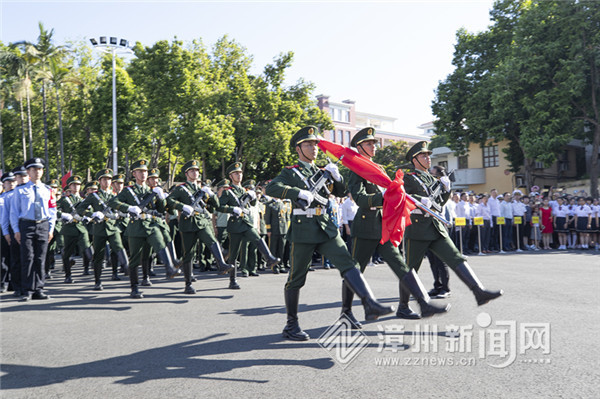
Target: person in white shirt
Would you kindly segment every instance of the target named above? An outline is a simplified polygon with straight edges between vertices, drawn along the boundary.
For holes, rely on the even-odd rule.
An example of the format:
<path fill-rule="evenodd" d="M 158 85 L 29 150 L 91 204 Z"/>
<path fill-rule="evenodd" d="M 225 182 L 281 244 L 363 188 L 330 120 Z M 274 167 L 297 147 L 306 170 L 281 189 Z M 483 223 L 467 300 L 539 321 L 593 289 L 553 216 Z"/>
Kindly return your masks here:
<path fill-rule="evenodd" d="M 568 214 L 568 208 L 563 203 L 563 199 L 558 197 L 556 206 L 553 210 L 553 220 L 554 230 L 558 235 L 559 245 L 558 250 L 567 250 L 567 244 L 568 224 L 567 220 Z"/>
<path fill-rule="evenodd" d="M 521 195 L 519 190 L 515 190 L 513 194 L 513 200 L 511 204 L 513 211 L 513 246 L 518 249 L 519 253 L 521 251 L 518 244 L 518 240 L 525 236 L 523 229 L 523 225 L 525 217 L 526 206 L 521 201 Z M 521 217 L 522 224 L 518 225 L 514 223 L 514 216 Z"/>
<path fill-rule="evenodd" d="M 480 252 L 486 253 L 490 253 L 489 247 L 491 227 L 492 219 L 491 210 L 488 204 L 489 195 L 483 195 L 481 198 L 476 211 L 476 217 L 482 217 L 484 222 L 483 226 L 481 228 L 481 247 Z"/>
<path fill-rule="evenodd" d="M 588 249 L 589 239 L 589 230 L 591 227 L 591 216 L 592 212 L 591 207 L 587 205 L 584 197 L 579 197 L 578 204 L 575 208 L 575 223 L 578 235 L 579 235 L 579 241 L 582 249 Z"/>
<path fill-rule="evenodd" d="M 506 192 L 503 196 L 504 201 L 500 204 L 500 208 L 501 216 L 504 217 L 505 224 L 502 228 L 503 248 L 504 251 L 512 251 L 512 231 L 513 211 L 511 202 L 512 198 L 510 193 Z"/>
<path fill-rule="evenodd" d="M 461 229 L 462 244 L 459 248 L 464 253 L 469 253 L 467 248 L 468 244 L 468 240 L 470 229 L 469 218 L 470 220 L 470 206 L 468 202 L 468 195 L 465 191 L 460 194 L 460 200 L 455 208 L 456 218 L 464 218 L 468 221 L 464 227 L 463 225 Z"/>
<path fill-rule="evenodd" d="M 351 251 L 351 229 L 352 223 L 359 208 L 357 204 L 354 201 L 351 194 L 348 195 L 341 206 L 342 235 L 343 238 L 349 251 Z"/>
<path fill-rule="evenodd" d="M 499 250 L 499 228 L 496 222 L 496 218 L 500 216 L 500 203 L 502 200 L 502 198 L 498 198 L 498 193 L 497 189 L 493 188 L 490 192 L 490 196 L 488 199 L 488 204 L 490 208 L 492 217 L 491 223 L 492 227 L 490 241 L 490 250 L 495 251 Z"/>
<path fill-rule="evenodd" d="M 600 225 L 599 221 L 600 217 L 600 206 L 598 198 L 595 199 L 594 198 L 590 207 L 592 211 L 591 218 L 590 239 L 590 243 L 594 243 L 593 244 L 596 250 L 600 250 L 600 245 L 598 241 L 600 237 Z"/>

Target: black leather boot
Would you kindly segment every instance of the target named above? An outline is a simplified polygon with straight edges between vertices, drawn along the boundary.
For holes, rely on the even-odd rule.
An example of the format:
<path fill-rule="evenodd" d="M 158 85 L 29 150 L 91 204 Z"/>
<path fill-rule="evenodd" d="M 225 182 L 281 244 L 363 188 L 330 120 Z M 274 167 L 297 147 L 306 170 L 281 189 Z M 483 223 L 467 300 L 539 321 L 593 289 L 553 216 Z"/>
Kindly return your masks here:
<path fill-rule="evenodd" d="M 297 314 L 298 310 L 299 294 L 300 290 L 296 289 L 284 290 L 284 294 L 287 314 L 287 324 L 283 330 L 282 335 L 284 338 L 296 341 L 305 341 L 310 339 L 309 335 L 300 328 Z"/>
<path fill-rule="evenodd" d="M 191 281 L 192 271 L 192 263 L 190 262 L 184 262 L 182 265 L 183 272 L 185 281 L 185 288 L 184 293 L 187 294 L 195 294 L 196 292 L 192 285 L 192 279 Z"/>
<path fill-rule="evenodd" d="M 399 280 L 399 305 L 396 314 L 397 318 L 410 319 L 420 319 L 422 316 L 412 310 L 409 305 L 410 293 L 409 289 Z"/>
<path fill-rule="evenodd" d="M 175 267 L 169 252 L 166 247 L 158 252 L 157 255 L 162 261 L 165 267 L 167 278 L 171 279 L 181 274 L 181 270 L 179 268 Z"/>
<path fill-rule="evenodd" d="M 118 252 L 116 254 L 118 264 L 122 269 L 125 275 L 129 275 L 129 261 L 127 253 L 124 248 Z M 113 269 L 114 273 L 115 269 Z"/>
<path fill-rule="evenodd" d="M 72 270 L 71 272 L 72 267 L 75 263 L 75 261 L 71 259 L 67 258 L 65 259 L 63 256 L 63 265 L 65 274 L 65 278 L 64 282 L 69 284 L 75 282 L 72 278 Z"/>
<path fill-rule="evenodd" d="M 93 258 L 94 251 L 92 246 L 91 246 L 87 248 L 86 248 L 83 255 L 83 269 L 84 267 L 83 275 L 90 275 L 89 266 Z"/>
<path fill-rule="evenodd" d="M 237 282 L 236 277 L 237 268 L 234 264 L 234 268 L 230 271 L 230 283 L 228 288 L 231 289 L 239 289 L 241 288 Z"/>
<path fill-rule="evenodd" d="M 261 239 L 256 242 L 257 248 L 259 251 L 263 256 L 267 263 L 267 268 L 271 269 L 277 265 L 281 260 L 281 259 L 273 256 L 268 247 L 264 239 Z"/>
<path fill-rule="evenodd" d="M 450 303 L 443 306 L 438 306 L 431 303 L 430 298 L 424 286 L 420 280 L 415 270 L 411 269 L 401 280 L 401 284 L 411 292 L 418 302 L 421 308 L 421 317 L 424 318 L 430 317 L 435 314 L 447 312 L 450 308 Z"/>
<path fill-rule="evenodd" d="M 141 293 L 138 289 L 139 282 L 138 277 L 138 265 L 135 265 L 131 266 L 130 264 L 130 272 L 129 279 L 130 277 L 131 290 L 130 297 L 134 299 L 139 299 L 143 298 L 142 291 Z"/>
<path fill-rule="evenodd" d="M 217 263 L 218 267 L 218 274 L 222 275 L 226 274 L 230 272 L 234 269 L 234 265 L 226 263 L 223 256 L 220 245 L 216 242 L 211 244 L 210 249 Z"/>
<path fill-rule="evenodd" d="M 143 293 L 140 291 L 138 289 L 137 284 L 136 286 L 132 286 L 130 297 L 134 299 L 139 299 L 143 298 Z"/>
<path fill-rule="evenodd" d="M 354 296 L 354 292 L 347 285 L 343 279 L 342 282 L 342 310 L 341 314 L 345 316 L 351 324 L 352 329 L 361 329 L 362 325 L 355 317 L 352 312 L 352 304 Z"/>
<path fill-rule="evenodd" d="M 486 290 L 473 271 L 467 263 L 463 262 L 455 268 L 455 271 L 458 276 L 471 290 L 475 296 L 478 306 L 484 305 L 490 301 L 499 297 L 503 294 L 503 290 L 495 291 Z"/>
<path fill-rule="evenodd" d="M 343 277 L 346 283 L 361 300 L 365 311 L 365 320 L 375 320 L 380 316 L 394 312 L 394 307 L 385 306 L 379 303 L 375 298 L 371 290 L 359 269 L 353 267 L 345 273 Z"/>
<path fill-rule="evenodd" d="M 167 244 L 167 248 L 171 257 L 173 264 L 176 269 L 180 268 L 182 266 L 183 262 L 182 260 L 178 259 L 175 247 L 174 241 L 172 241 Z"/>

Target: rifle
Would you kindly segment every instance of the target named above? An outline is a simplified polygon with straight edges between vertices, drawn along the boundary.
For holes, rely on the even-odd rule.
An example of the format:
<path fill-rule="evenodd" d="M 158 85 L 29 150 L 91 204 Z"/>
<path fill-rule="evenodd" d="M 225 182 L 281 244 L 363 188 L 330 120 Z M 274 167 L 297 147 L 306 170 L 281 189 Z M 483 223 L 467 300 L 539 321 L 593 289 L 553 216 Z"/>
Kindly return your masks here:
<path fill-rule="evenodd" d="M 72 220 L 69 222 L 67 222 L 67 224 L 74 223 L 74 221 L 79 222 L 86 225 L 92 221 L 91 217 L 85 216 L 80 216 L 77 212 L 75 207 L 72 202 L 68 199 L 67 198 L 67 202 L 68 202 L 71 209 L 71 212 L 68 213 L 72 216 Z"/>
<path fill-rule="evenodd" d="M 441 212 L 441 206 L 434 201 L 441 196 L 441 193 L 443 185 L 440 181 L 439 179 L 434 183 L 434 187 L 430 196 L 429 196 L 432 202 L 432 206 L 439 212 Z M 445 175 L 445 176 L 449 177 L 452 182 L 452 176 L 456 169 L 453 169 L 449 174 Z"/>
<path fill-rule="evenodd" d="M 130 215 L 136 220 L 141 219 L 145 219 L 146 215 L 150 216 L 154 218 L 158 218 L 164 216 L 164 215 L 154 209 L 150 209 L 146 207 L 154 200 L 156 194 L 155 192 L 152 192 L 146 196 L 137 206 L 142 210 L 139 216 Z"/>
<path fill-rule="evenodd" d="M 207 205 L 204 201 L 202 197 L 203 197 L 203 192 L 200 190 L 194 194 L 195 199 L 191 206 L 194 210 L 195 214 L 208 214 L 208 211 L 206 209 Z M 188 218 L 192 216 L 192 214 L 189 215 L 184 218 Z"/>
<path fill-rule="evenodd" d="M 439 221 L 450 227 L 452 223 L 434 211 L 423 204 L 418 200 L 409 194 L 406 194 L 407 198 L 414 203 L 415 206 L 426 213 L 432 216 Z"/>
<path fill-rule="evenodd" d="M 327 195 L 331 194 L 326 185 L 332 178 L 331 173 L 326 170 L 319 170 L 309 179 L 304 181 L 315 200 L 322 205 L 327 205 L 328 199 L 318 194 L 321 189 L 324 189 Z M 299 207 L 303 210 L 307 209 L 309 205 L 307 201 L 303 199 L 299 199 L 295 201 L 295 205 Z M 335 163 L 336 165 L 344 158 L 343 154 Z M 315 181 L 316 177 L 321 172 L 321 176 Z"/>

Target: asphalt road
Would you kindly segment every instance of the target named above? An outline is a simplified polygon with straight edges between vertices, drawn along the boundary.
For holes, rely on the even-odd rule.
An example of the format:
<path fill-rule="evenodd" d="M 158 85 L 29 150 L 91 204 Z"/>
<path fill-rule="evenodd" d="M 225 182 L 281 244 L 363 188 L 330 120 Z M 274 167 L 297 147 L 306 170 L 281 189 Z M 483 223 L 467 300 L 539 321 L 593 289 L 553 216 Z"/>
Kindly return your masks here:
<path fill-rule="evenodd" d="M 407 321 L 391 316 L 366 324 L 361 333 L 336 330 L 321 347 L 318 340 L 337 319 L 340 307 L 340 276 L 336 269 L 311 272 L 300 296 L 300 324 L 312 337 L 308 342 L 292 342 L 280 338 L 285 319 L 283 300 L 284 275 L 264 273 L 260 276 L 240 279 L 241 291 L 226 290 L 228 279 L 204 272 L 196 283 L 197 295 L 183 295 L 183 281 L 155 278 L 153 287 L 144 287 L 144 300 L 129 299 L 128 281 L 106 281 L 104 292 L 92 292 L 93 276 L 80 277 L 81 267 L 75 268 L 76 284 L 63 285 L 60 270 L 46 286 L 52 300 L 20 303 L 10 293 L 0 296 L 1 341 L 0 396 L 8 398 L 158 398 L 295 397 L 300 398 L 371 397 L 384 398 L 413 396 L 431 398 L 491 397 L 495 398 L 540 397 L 596 398 L 600 387 L 600 309 L 597 298 L 600 291 L 600 255 L 596 252 L 570 253 L 550 252 L 470 257 L 469 262 L 487 287 L 505 289 L 504 297 L 478 308 L 470 291 L 451 274 L 451 312 L 427 320 Z M 397 280 L 386 265 L 367 268 L 366 277 L 379 299 L 392 305 L 397 299 Z M 432 279 L 426 259 L 419 274 L 429 289 Z M 360 302 L 355 299 L 355 313 L 360 319 L 364 315 Z"/>

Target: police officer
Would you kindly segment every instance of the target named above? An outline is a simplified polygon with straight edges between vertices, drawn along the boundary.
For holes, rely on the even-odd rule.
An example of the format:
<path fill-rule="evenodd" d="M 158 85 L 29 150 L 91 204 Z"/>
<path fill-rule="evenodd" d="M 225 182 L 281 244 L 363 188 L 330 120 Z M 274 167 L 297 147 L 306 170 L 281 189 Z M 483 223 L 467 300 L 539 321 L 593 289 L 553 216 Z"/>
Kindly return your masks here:
<path fill-rule="evenodd" d="M 87 215 L 83 218 L 77 213 L 76 209 L 79 203 L 83 201 L 79 194 L 82 182 L 80 175 L 72 175 L 67 179 L 68 195 L 64 195 L 57 203 L 58 209 L 61 213 L 61 218 L 63 222 L 61 233 L 63 235 L 64 245 L 62 252 L 62 257 L 65 274 L 65 283 L 70 284 L 74 282 L 71 269 L 76 262 L 70 258 L 75 252 L 76 247 L 78 246 L 83 256 L 84 265 L 90 263 L 94 254 L 86 224 L 90 220 Z"/>
<path fill-rule="evenodd" d="M 373 320 L 394 310 L 377 302 L 358 268 L 358 264 L 353 260 L 340 235 L 339 230 L 327 214 L 325 209 L 327 194 L 324 188 L 315 193 L 311 192 L 310 181 L 311 177 L 320 177 L 326 170 L 331 177 L 330 192 L 337 196 L 344 196 L 346 187 L 336 165 L 328 164 L 322 171 L 313 164 L 318 154 L 318 129 L 312 125 L 298 130 L 292 137 L 290 143 L 299 156 L 299 164 L 287 167 L 274 179 L 270 182 L 266 189 L 266 194 L 273 197 L 289 199 L 294 202 L 291 227 L 288 236 L 292 244 L 290 256 L 291 266 L 284 292 L 287 315 L 287 323 L 282 335 L 287 339 L 303 341 L 310 339 L 309 335 L 300 328 L 297 315 L 300 289 L 304 285 L 311 262 L 312 255 L 315 250 L 327 257 L 337 268 L 348 285 L 362 300 L 367 320 Z"/>
<path fill-rule="evenodd" d="M 4 233 L 0 227 L 1 236 L 0 241 L 1 246 L 0 251 L 0 263 L 1 269 L 0 292 L 4 292 L 8 290 L 10 279 L 10 245 L 5 237 L 5 233 Z M 10 171 L 3 174 L 1 178 L 3 191 L 0 195 L 0 222 L 6 209 L 5 200 L 6 195 L 16 187 L 16 179 L 13 173 Z M 7 230 L 6 234 L 10 235 Z"/>
<path fill-rule="evenodd" d="M 168 278 L 172 278 L 180 274 L 180 270 L 177 269 L 165 243 L 163 232 L 158 220 L 165 211 L 166 205 L 166 196 L 162 188 L 156 187 L 151 190 L 146 183 L 148 176 L 148 164 L 146 160 L 139 160 L 132 165 L 131 169 L 135 178 L 135 184 L 124 189 L 107 204 L 114 209 L 131 215 L 131 220 L 127 232 L 131 257 L 129 262 L 130 270 L 131 297 L 135 299 L 143 298 L 143 294 L 138 289 L 139 282 L 137 269 L 140 264 L 143 246 L 147 244 L 152 247 L 165 266 Z"/>
<path fill-rule="evenodd" d="M 112 169 L 102 169 L 96 173 L 95 178 L 99 183 L 99 189 L 88 194 L 86 198 L 80 203 L 76 207 L 78 214 L 82 215 L 91 207 L 93 211 L 91 216 L 93 221 L 93 241 L 94 253 L 92 262 L 93 266 L 95 281 L 94 290 L 102 290 L 101 277 L 103 263 L 106 251 L 106 244 L 109 243 L 111 252 L 115 253 L 117 261 L 112 263 L 112 280 L 117 281 L 121 279 L 118 276 L 118 269 L 120 265 L 124 269 L 128 268 L 128 257 L 122 243 L 120 231 L 117 225 L 118 215 L 113 209 L 108 206 L 108 202 L 115 196 L 111 189 L 111 184 L 113 173 Z"/>
<path fill-rule="evenodd" d="M 353 199 L 359 207 L 353 221 L 351 229 L 352 249 L 352 257 L 360 266 L 361 272 L 365 273 L 366 267 L 374 252 L 378 252 L 400 280 L 399 285 L 405 289 L 399 292 L 412 292 L 421 307 L 421 316 L 402 307 L 402 299 L 396 315 L 401 318 L 416 319 L 421 317 L 427 317 L 447 311 L 448 307 L 438 307 L 431 304 L 429 296 L 416 273 L 409 270 L 397 247 L 390 241 L 380 245 L 382 226 L 382 210 L 384 199 L 384 194 L 377 185 L 361 177 L 354 172 L 350 172 L 348 187 Z M 372 127 L 361 129 L 353 138 L 350 144 L 363 156 L 370 159 L 376 155 L 378 140 Z M 346 284 L 342 284 L 342 313 L 351 321 L 353 328 L 360 328 L 361 324 L 356 320 L 351 310 L 354 293 Z"/>
<path fill-rule="evenodd" d="M 11 206 L 10 220 L 15 240 L 21 244 L 21 280 L 22 300 L 27 301 L 34 299 L 42 300 L 50 298 L 43 291 L 45 281 L 44 266 L 48 244 L 52 238 L 54 225 L 56 220 L 56 204 L 54 196 L 50 187 L 43 184 L 41 179 L 44 172 L 44 164 L 40 158 L 33 158 L 24 163 L 29 177 L 29 182 L 16 188 Z"/>
<path fill-rule="evenodd" d="M 218 264 L 220 274 L 226 274 L 232 270 L 233 266 L 225 262 L 220 245 L 217 241 L 213 231 L 211 211 L 219 207 L 219 200 L 208 185 L 200 187 L 197 183 L 199 175 L 199 161 L 192 160 L 183 165 L 183 171 L 186 177 L 186 182 L 174 188 L 168 199 L 168 205 L 181 212 L 179 226 L 181 233 L 184 247 L 183 268 L 186 283 L 185 294 L 196 294 L 195 290 L 192 286 L 192 263 L 196 248 L 199 240 L 209 247 Z"/>
<path fill-rule="evenodd" d="M 13 229 L 10 222 L 10 217 L 12 210 L 12 199 L 16 191 L 10 190 L 4 197 L 4 209 L 2 213 L 2 231 L 4 236 L 10 247 L 10 266 L 11 284 L 14 290 L 13 296 L 20 297 L 22 296 L 21 285 L 21 254 L 20 243 L 15 239 Z M 26 184 L 29 180 L 29 177 L 25 168 L 23 165 L 13 168 L 12 172 L 16 180 L 16 187 Z"/>
<path fill-rule="evenodd" d="M 478 305 L 482 305 L 502 295 L 503 291 L 494 291 L 486 290 L 451 240 L 447 230 L 442 222 L 417 208 L 411 212 L 411 224 L 407 228 L 405 233 L 407 261 L 409 268 L 418 271 L 423 258 L 429 249 L 453 270 L 458 276 L 473 292 Z M 443 186 L 443 194 L 434 198 L 429 198 L 432 194 L 436 180 L 429 172 L 431 165 L 430 152 L 426 141 L 421 141 L 411 147 L 406 156 L 406 160 L 412 163 L 415 169 L 413 173 L 407 174 L 404 178 L 405 191 L 427 207 L 431 207 L 434 200 L 441 208 L 450 197 L 451 183 L 447 176 L 441 177 L 439 181 Z M 407 296 L 403 295 L 406 303 L 401 303 L 401 306 L 407 306 Z"/>
<path fill-rule="evenodd" d="M 226 171 L 230 180 L 230 188 L 223 193 L 219 200 L 220 204 L 218 211 L 231 214 L 227 226 L 227 230 L 230 238 L 228 259 L 230 263 L 234 264 L 238 256 L 243 240 L 255 243 L 259 252 L 266 258 L 268 268 L 270 268 L 281 260 L 273 256 L 264 240 L 260 236 L 250 216 L 250 212 L 249 207 L 255 205 L 257 200 L 256 194 L 253 190 L 247 191 L 240 185 L 243 179 L 242 163 L 236 162 L 227 167 Z M 236 279 L 236 267 L 230 273 L 230 289 L 239 289 Z"/>

